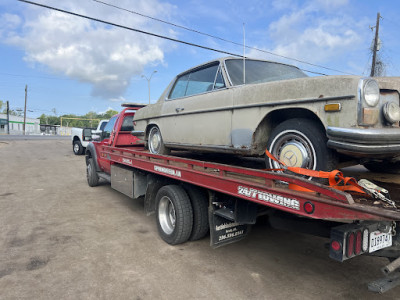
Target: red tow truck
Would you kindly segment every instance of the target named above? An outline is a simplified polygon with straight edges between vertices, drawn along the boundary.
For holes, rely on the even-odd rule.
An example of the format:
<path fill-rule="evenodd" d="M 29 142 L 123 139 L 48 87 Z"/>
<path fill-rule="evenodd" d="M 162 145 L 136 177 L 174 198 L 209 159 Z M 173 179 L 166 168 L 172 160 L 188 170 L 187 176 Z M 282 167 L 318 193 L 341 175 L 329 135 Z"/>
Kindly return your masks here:
<path fill-rule="evenodd" d="M 382 293 L 400 284 L 400 230 L 395 230 L 400 223 L 400 198 L 388 200 L 341 191 L 299 176 L 250 168 L 234 165 L 188 158 L 179 152 L 173 156 L 155 155 L 148 152 L 144 144 L 130 133 L 135 125 L 132 120 L 135 112 L 143 106 L 135 104 L 125 104 L 122 112 L 110 119 L 100 136 L 100 140 L 91 142 L 86 149 L 87 180 L 90 187 L 97 186 L 100 179 L 110 182 L 112 188 L 134 199 L 144 197 L 144 207 L 147 214 L 156 213 L 157 225 L 160 237 L 169 244 L 174 245 L 203 238 L 210 232 L 210 243 L 213 248 L 241 240 L 249 233 L 250 226 L 256 222 L 257 216 L 266 215 L 272 227 L 279 229 L 291 230 L 326 237 L 329 242 L 329 255 L 332 259 L 342 262 L 360 255 L 373 255 L 389 258 L 390 263 L 381 270 L 386 276 L 369 284 L 369 290 Z M 290 184 L 312 192 L 290 189 Z"/>

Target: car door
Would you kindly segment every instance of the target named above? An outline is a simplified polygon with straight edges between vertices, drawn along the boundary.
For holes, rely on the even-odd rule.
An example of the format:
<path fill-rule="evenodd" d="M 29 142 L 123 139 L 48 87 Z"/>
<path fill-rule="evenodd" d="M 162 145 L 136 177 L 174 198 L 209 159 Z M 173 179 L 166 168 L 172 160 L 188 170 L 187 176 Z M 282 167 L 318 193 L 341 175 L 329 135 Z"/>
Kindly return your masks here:
<path fill-rule="evenodd" d="M 170 116 L 160 120 L 162 129 L 163 138 L 165 144 L 180 144 L 200 147 L 231 146 L 231 140 L 230 133 L 231 129 L 232 107 L 232 94 L 230 90 L 226 88 L 220 65 L 217 62 L 191 71 L 178 77 L 163 105 L 162 112 L 162 116 Z"/>
<path fill-rule="evenodd" d="M 109 146 L 112 139 L 115 124 L 118 117 L 118 115 L 113 117 L 112 117 L 104 128 L 101 135 L 102 139 L 99 149 L 98 155 L 99 154 L 98 160 L 99 166 L 102 170 L 110 175 L 111 165 L 110 159 L 108 155 L 105 151 L 105 146 Z"/>

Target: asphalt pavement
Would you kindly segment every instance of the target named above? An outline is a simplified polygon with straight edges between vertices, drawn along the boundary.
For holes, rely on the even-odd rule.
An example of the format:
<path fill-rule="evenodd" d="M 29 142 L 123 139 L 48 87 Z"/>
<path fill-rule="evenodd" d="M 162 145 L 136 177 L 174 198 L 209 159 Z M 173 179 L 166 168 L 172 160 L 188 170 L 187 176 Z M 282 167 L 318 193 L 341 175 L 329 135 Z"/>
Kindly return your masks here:
<path fill-rule="evenodd" d="M 383 258 L 360 256 L 343 263 L 335 262 L 329 258 L 325 239 L 291 232 L 279 231 L 271 228 L 264 222 L 255 225 L 247 238 L 240 242 L 216 249 L 209 247 L 209 238 L 176 246 L 169 246 L 158 237 L 154 216 L 147 217 L 143 211 L 143 201 L 135 201 L 113 190 L 108 183 L 92 188 L 87 185 L 84 156 L 74 156 L 71 141 L 65 138 L 9 140 L 0 137 L 0 299 L 340 299 L 399 299 L 400 287 L 379 296 L 367 291 L 367 283 L 382 276 L 380 270 L 388 261 Z"/>

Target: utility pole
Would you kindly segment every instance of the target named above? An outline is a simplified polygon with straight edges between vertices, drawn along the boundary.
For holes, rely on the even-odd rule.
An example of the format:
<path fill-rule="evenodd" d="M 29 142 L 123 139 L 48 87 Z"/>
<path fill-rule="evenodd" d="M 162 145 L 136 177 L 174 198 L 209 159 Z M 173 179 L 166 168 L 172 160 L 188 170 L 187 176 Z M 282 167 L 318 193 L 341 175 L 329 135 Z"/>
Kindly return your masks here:
<path fill-rule="evenodd" d="M 23 130 L 23 134 L 26 135 L 26 115 L 27 99 L 27 90 L 28 88 L 26 84 L 25 89 L 25 99 L 24 114 L 24 119 Z"/>
<path fill-rule="evenodd" d="M 10 132 L 10 128 L 9 115 L 9 101 L 5 102 L 7 103 L 6 111 L 7 115 L 7 133 L 9 136 Z"/>
<path fill-rule="evenodd" d="M 373 49 L 373 53 L 371 70 L 370 77 L 372 77 L 375 75 L 376 59 L 376 54 L 378 50 L 379 29 L 380 14 L 378 11 L 377 16 L 377 17 L 375 29 L 375 36 Z"/>

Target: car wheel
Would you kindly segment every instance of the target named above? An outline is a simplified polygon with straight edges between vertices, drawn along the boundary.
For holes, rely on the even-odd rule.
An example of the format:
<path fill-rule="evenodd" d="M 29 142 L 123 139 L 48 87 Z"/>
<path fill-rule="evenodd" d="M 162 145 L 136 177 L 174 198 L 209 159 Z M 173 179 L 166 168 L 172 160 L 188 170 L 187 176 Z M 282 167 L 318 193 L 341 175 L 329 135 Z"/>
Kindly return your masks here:
<path fill-rule="evenodd" d="M 97 174 L 96 169 L 95 162 L 93 158 L 89 158 L 88 161 L 86 170 L 87 172 L 87 181 L 89 186 L 92 187 L 97 186 L 99 181 L 99 178 Z"/>
<path fill-rule="evenodd" d="M 169 149 L 165 147 L 161 134 L 161 133 L 158 127 L 155 126 L 150 129 L 148 136 L 148 148 L 151 153 L 156 154 L 167 155 L 171 152 L 170 151 Z"/>
<path fill-rule="evenodd" d="M 161 188 L 158 192 L 156 197 L 157 219 L 157 225 L 160 237 L 167 243 L 171 245 L 181 244 L 187 241 L 191 235 L 193 223 L 193 212 L 190 200 L 186 192 L 181 186 L 173 185 L 169 185 Z"/>
<path fill-rule="evenodd" d="M 77 140 L 73 142 L 73 151 L 75 155 L 82 155 L 83 153 L 83 147 L 80 141 Z"/>
<path fill-rule="evenodd" d="M 201 239 L 206 236 L 209 230 L 208 207 L 208 200 L 206 194 L 200 189 L 194 186 L 188 186 L 190 185 L 184 187 L 190 199 L 193 211 L 193 226 L 191 234 L 188 240 L 195 241 Z"/>
<path fill-rule="evenodd" d="M 268 151 L 273 154 L 276 158 L 284 163 L 288 166 L 305 168 L 315 170 L 329 171 L 335 168 L 337 163 L 336 156 L 327 146 L 327 137 L 322 127 L 316 122 L 311 120 L 298 118 L 300 119 L 290 119 L 283 122 L 274 128 L 268 141 L 267 146 Z M 267 168 L 280 168 L 278 163 L 266 157 L 266 164 Z"/>
<path fill-rule="evenodd" d="M 370 162 L 362 164 L 370 171 L 373 172 L 381 173 L 400 174 L 400 162 L 392 162 L 385 161 L 381 162 Z"/>

